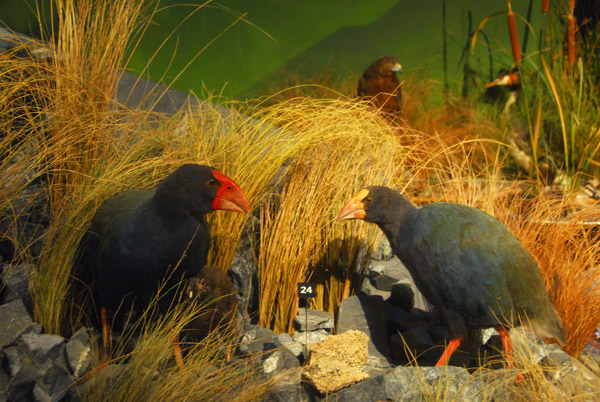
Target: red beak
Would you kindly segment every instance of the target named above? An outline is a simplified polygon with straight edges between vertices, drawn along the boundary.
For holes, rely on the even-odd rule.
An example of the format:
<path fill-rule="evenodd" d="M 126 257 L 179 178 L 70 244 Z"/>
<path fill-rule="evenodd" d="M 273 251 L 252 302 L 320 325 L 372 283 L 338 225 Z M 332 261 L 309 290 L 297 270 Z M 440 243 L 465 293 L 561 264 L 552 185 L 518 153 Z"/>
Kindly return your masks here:
<path fill-rule="evenodd" d="M 234 181 L 217 170 L 213 168 L 212 172 L 214 176 L 221 184 L 212 205 L 212 210 L 220 210 L 249 213 L 249 203 L 242 189 Z"/>

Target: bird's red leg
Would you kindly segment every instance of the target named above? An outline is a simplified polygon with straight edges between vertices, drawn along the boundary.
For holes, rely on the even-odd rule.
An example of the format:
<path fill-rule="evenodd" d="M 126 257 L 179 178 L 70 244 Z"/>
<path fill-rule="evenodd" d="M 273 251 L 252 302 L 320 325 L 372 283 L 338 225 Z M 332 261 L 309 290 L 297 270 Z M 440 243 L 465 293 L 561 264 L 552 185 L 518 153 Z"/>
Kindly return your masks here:
<path fill-rule="evenodd" d="M 179 370 L 182 371 L 185 367 L 183 360 L 180 344 L 177 336 L 176 335 L 172 342 L 172 347 L 176 362 L 177 365 Z"/>
<path fill-rule="evenodd" d="M 502 340 L 502 345 L 506 355 L 507 364 L 508 368 L 514 368 L 515 366 L 512 350 L 512 346 L 511 345 L 508 331 L 502 327 L 497 327 L 496 329 L 500 335 Z M 517 380 L 522 381 L 524 380 L 523 374 L 517 373 Z"/>
<path fill-rule="evenodd" d="M 462 338 L 457 338 L 451 340 L 446 347 L 443 353 L 438 361 L 435 366 L 440 366 L 447 365 L 448 362 L 452 354 L 456 351 L 459 346 L 461 342 Z"/>
<path fill-rule="evenodd" d="M 102 349 L 101 362 L 101 366 L 105 366 L 108 360 L 109 350 L 110 345 L 111 341 L 110 336 L 111 336 L 110 332 L 110 328 L 106 309 L 103 307 L 101 307 L 102 334 Z"/>

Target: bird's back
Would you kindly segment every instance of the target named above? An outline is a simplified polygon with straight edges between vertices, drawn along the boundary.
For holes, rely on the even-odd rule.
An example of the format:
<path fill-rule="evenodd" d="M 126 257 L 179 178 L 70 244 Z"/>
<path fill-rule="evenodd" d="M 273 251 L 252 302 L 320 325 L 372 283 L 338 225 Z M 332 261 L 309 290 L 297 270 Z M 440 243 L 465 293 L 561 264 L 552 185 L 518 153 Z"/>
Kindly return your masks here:
<path fill-rule="evenodd" d="M 95 272 L 100 301 L 103 306 L 114 309 L 120 305 L 124 298 L 135 296 L 139 305 L 145 306 L 164 280 L 169 279 L 162 291 L 166 291 L 180 280 L 196 274 L 206 262 L 210 237 L 206 221 L 201 222 L 188 216 L 187 219 L 170 221 L 161 217 L 153 208 L 151 200 L 156 189 L 134 189 L 119 193 L 107 200 L 98 210 L 92 221 L 89 231 L 93 246 L 88 252 L 92 268 Z"/>
<path fill-rule="evenodd" d="M 450 316 L 458 315 L 465 318 L 467 326 L 476 327 L 495 326 L 496 317 L 503 317 L 517 326 L 516 315 L 537 322 L 550 322 L 549 325 L 537 325 L 537 332 L 539 336 L 561 338 L 562 325 L 550 301 L 536 263 L 528 252 L 506 227 L 493 217 L 475 208 L 453 203 L 435 203 L 416 211 L 401 227 L 401 232 L 395 250 L 411 272 L 417 284 L 427 299 L 438 308 L 450 310 Z"/>

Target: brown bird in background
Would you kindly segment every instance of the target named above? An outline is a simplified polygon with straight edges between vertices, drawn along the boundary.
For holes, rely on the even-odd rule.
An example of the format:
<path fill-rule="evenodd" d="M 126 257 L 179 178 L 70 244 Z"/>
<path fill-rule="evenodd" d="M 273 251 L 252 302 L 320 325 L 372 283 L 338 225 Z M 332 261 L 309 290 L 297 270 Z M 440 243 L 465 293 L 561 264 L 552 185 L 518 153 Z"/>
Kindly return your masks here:
<path fill-rule="evenodd" d="M 375 106 L 383 111 L 392 115 L 396 115 L 402 113 L 402 96 L 399 79 L 395 73 L 403 71 L 402 67 L 396 58 L 392 56 L 385 56 L 372 63 L 364 72 L 358 82 L 357 91 L 358 97 L 365 98 L 371 98 Z"/>

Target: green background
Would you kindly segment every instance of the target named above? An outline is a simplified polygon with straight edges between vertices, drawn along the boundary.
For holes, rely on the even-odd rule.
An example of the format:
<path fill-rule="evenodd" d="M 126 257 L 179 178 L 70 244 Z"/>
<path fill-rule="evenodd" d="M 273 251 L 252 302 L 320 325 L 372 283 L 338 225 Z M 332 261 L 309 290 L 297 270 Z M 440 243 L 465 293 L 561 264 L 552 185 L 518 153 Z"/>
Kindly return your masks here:
<path fill-rule="evenodd" d="M 226 0 L 206 5 L 198 10 L 198 5 L 183 5 L 181 0 L 160 1 L 150 27 L 136 50 L 128 68 L 135 72 L 141 72 L 169 34 L 173 34 L 150 64 L 145 76 L 183 91 L 191 91 L 201 96 L 209 92 L 220 93 L 230 98 L 243 99 L 260 95 L 273 77 L 287 72 L 309 77 L 325 69 L 339 76 L 358 75 L 374 60 L 383 55 L 395 55 L 400 61 L 407 75 L 423 69 L 433 78 L 443 80 L 442 43 L 443 39 L 442 0 L 349 0 L 343 1 L 309 0 L 273 1 Z M 451 88 L 457 89 L 462 78 L 462 65 L 471 12 L 471 31 L 488 15 L 507 11 L 506 0 L 448 0 L 446 5 L 448 58 L 448 78 Z M 5 25 L 22 33 L 39 36 L 39 27 L 31 9 L 33 3 L 22 0 L 0 0 L 0 18 Z M 494 61 L 493 72 L 512 62 L 505 15 L 496 15 L 485 25 L 485 32 L 493 50 Z M 479 37 L 475 53 L 470 60 L 472 66 L 489 75 L 489 57 L 484 39 Z M 515 14 L 525 17 L 529 1 L 512 1 Z M 533 26 L 538 26 L 541 2 L 533 2 Z M 535 52 L 537 39 L 530 36 L 527 53 Z M 526 24 L 518 17 L 519 32 L 522 37 Z M 245 14 L 244 20 L 227 29 L 239 16 Z M 48 11 L 48 1 L 43 1 L 43 9 Z M 173 79 L 184 69 L 178 79 Z"/>

